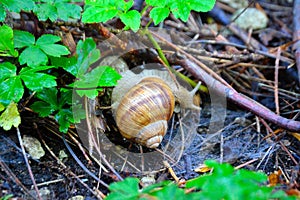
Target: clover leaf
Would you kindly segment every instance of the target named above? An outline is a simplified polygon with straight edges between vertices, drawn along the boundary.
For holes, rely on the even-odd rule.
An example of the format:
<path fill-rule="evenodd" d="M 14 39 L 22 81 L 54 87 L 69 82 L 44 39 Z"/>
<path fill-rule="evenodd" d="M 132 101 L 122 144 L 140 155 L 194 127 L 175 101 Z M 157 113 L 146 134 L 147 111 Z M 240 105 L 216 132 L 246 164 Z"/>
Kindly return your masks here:
<path fill-rule="evenodd" d="M 102 86 L 103 87 L 108 87 L 115 86 L 117 82 L 117 80 L 121 78 L 121 77 L 116 71 L 116 70 L 109 66 L 98 66 L 98 67 L 80 77 L 79 78 L 74 84 L 74 88 L 79 96 L 83 96 L 84 95 L 90 98 L 94 98 L 98 95 L 98 91 L 100 91 Z M 82 89 L 85 88 L 87 89 Z"/>
<path fill-rule="evenodd" d="M 119 17 L 126 27 L 132 29 L 133 31 L 137 31 L 139 29 L 140 25 L 140 20 L 141 16 L 139 12 L 135 10 L 128 10 L 133 6 L 134 2 L 133 0 L 126 1 L 122 0 L 112 0 L 108 1 L 100 0 L 95 1 L 93 0 L 87 0 L 85 9 L 82 15 L 82 20 L 84 23 L 105 22 L 115 17 Z"/>
<path fill-rule="evenodd" d="M 31 0 L 25 0 L 27 1 L 21 0 L 0 0 L 0 21 L 4 21 L 6 16 L 6 10 L 10 11 L 11 12 L 20 12 L 21 10 L 28 11 L 32 10 L 35 6 L 34 2 Z"/>
<path fill-rule="evenodd" d="M 0 64 L 0 72 L 2 72 L 2 76 L 0 78 L 0 103 L 4 105 L 8 105 L 11 101 L 15 102 L 19 102 L 22 97 L 24 93 L 24 85 L 29 89 L 33 91 L 39 91 L 45 88 L 50 88 L 56 86 L 56 80 L 55 82 L 56 77 L 45 73 L 41 72 L 47 69 L 53 68 L 53 66 L 48 66 L 38 67 L 33 69 L 28 67 L 24 68 L 17 74 L 17 67 L 9 62 L 5 62 Z"/>
<path fill-rule="evenodd" d="M 38 112 L 41 117 L 46 117 L 52 114 L 59 124 L 59 130 L 62 132 L 67 132 L 67 131 L 69 127 L 72 123 L 78 123 L 79 121 L 85 117 L 85 113 L 83 109 L 82 110 L 81 105 L 72 105 L 72 91 L 60 92 L 56 89 L 58 88 L 53 87 L 46 90 L 43 90 L 37 93 L 36 97 L 40 100 L 35 101 L 31 106 L 32 109 L 36 112 Z M 73 116 L 73 109 L 76 109 L 76 115 Z"/>
<path fill-rule="evenodd" d="M 31 33 L 23 31 L 15 30 L 14 33 L 14 44 L 16 48 L 21 48 L 25 47 L 24 51 L 20 54 L 19 59 L 20 64 L 26 64 L 31 67 L 35 67 L 41 65 L 46 65 L 48 61 L 48 56 L 60 57 L 60 56 L 69 54 L 70 53 L 68 49 L 64 46 L 59 44 L 54 44 L 57 42 L 61 40 L 60 37 L 53 35 L 49 34 L 45 34 L 43 35 L 35 41 L 34 37 Z"/>
<path fill-rule="evenodd" d="M 13 102 L 11 102 L 6 108 L 4 112 L 0 115 L 0 127 L 3 127 L 4 130 L 10 130 L 12 126 L 17 127 L 20 125 L 21 121 L 20 115 L 18 111 L 17 104 Z"/>
<path fill-rule="evenodd" d="M 185 22 L 187 21 L 190 14 L 192 10 L 194 10 L 198 12 L 206 12 L 212 9 L 215 3 L 215 0 L 188 0 L 184 1 L 178 0 L 169 1 L 165 0 L 146 0 L 147 4 L 153 7 L 153 8 L 150 12 L 150 16 L 153 20 L 155 25 L 156 25 L 163 21 L 168 17 L 170 12 L 177 18 L 178 18 Z"/>
<path fill-rule="evenodd" d="M 48 18 L 52 21 L 57 21 L 55 20 L 60 19 L 66 21 L 70 19 L 79 19 L 80 17 L 82 8 L 78 5 L 72 3 L 71 4 L 69 0 L 43 0 L 39 2 L 34 10 L 34 13 L 38 16 L 39 20 L 46 21 Z"/>
<path fill-rule="evenodd" d="M 0 27 L 0 33 L 1 37 L 0 38 L 0 56 L 11 56 L 16 57 L 18 56 L 18 52 L 14 49 L 13 36 L 13 31 L 9 26 L 5 25 L 4 25 Z"/>

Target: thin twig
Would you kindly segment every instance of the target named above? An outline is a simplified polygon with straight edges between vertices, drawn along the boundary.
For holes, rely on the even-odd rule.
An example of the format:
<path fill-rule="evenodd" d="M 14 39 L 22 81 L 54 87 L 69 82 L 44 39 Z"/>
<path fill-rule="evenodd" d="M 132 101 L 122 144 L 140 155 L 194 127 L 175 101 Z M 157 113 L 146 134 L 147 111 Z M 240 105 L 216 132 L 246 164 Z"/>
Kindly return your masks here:
<path fill-rule="evenodd" d="M 225 85 L 215 79 L 209 74 L 200 67 L 193 62 L 187 59 L 181 59 L 175 56 L 169 56 L 169 62 L 173 64 L 178 64 L 184 67 L 188 71 L 197 79 L 205 83 L 208 87 L 221 95 L 226 96 L 228 100 L 232 101 L 239 106 L 246 109 L 259 116 L 281 127 L 291 131 L 300 131 L 300 122 L 290 119 L 285 118 L 276 114 L 264 106 L 250 98 L 242 94 L 237 92 L 236 90 L 231 87 L 227 87 L 228 83 Z"/>
<path fill-rule="evenodd" d="M 37 124 L 34 123 L 34 127 L 36 130 L 43 144 L 48 151 L 55 160 L 56 160 L 59 165 L 63 167 L 63 169 L 68 169 L 68 174 L 69 174 L 73 177 L 78 181 L 91 192 L 94 196 L 99 197 L 99 195 L 94 191 L 85 183 L 73 172 L 67 168 L 67 166 L 58 158 L 57 157 L 46 143 L 42 137 L 42 136 L 38 128 Z M 104 199 L 105 195 L 100 192 L 102 194 L 100 194 Z"/>
<path fill-rule="evenodd" d="M 277 51 L 275 63 L 274 81 L 275 84 L 274 85 L 274 95 L 276 110 L 276 114 L 279 115 L 280 113 L 279 103 L 278 90 L 278 79 L 279 73 L 278 75 L 279 71 L 278 67 L 279 65 L 279 60 L 281 52 L 281 48 L 278 48 Z"/>
<path fill-rule="evenodd" d="M 163 161 L 163 163 L 168 170 L 171 175 L 177 183 L 178 183 L 180 179 L 179 179 L 170 165 L 167 161 Z"/>
<path fill-rule="evenodd" d="M 259 158 L 254 158 L 256 159 L 253 159 L 249 161 L 248 161 L 245 163 L 239 165 L 235 167 L 235 170 L 242 168 L 252 163 L 257 161 L 258 159 Z"/>
<path fill-rule="evenodd" d="M 296 166 L 298 163 L 291 153 L 290 152 L 283 143 L 282 141 L 279 141 L 279 143 L 284 151 L 286 152 L 294 163 Z M 276 137 L 275 133 L 267 123 L 262 119 L 261 120 L 261 121 L 269 132 L 276 138 L 277 136 Z"/>
<path fill-rule="evenodd" d="M 62 134 L 62 138 L 65 145 L 71 154 L 72 156 L 84 171 L 94 179 L 102 185 L 107 188 L 108 188 L 108 185 L 101 180 L 93 173 L 88 169 L 86 167 L 79 159 L 73 151 L 71 147 L 70 147 L 66 141 L 65 136 L 66 135 Z"/>
<path fill-rule="evenodd" d="M 183 50 L 172 43 L 168 41 L 164 38 L 152 31 L 150 31 L 154 36 L 158 38 L 165 43 L 177 51 L 183 54 L 194 62 L 198 64 L 197 65 L 201 66 L 203 69 L 204 70 L 212 76 L 217 80 L 219 81 L 228 87 L 231 88 L 231 86 L 217 74 L 211 69 L 198 60 L 196 59 L 192 56 L 184 51 Z"/>
<path fill-rule="evenodd" d="M 18 127 L 15 129 L 17 130 L 17 134 L 18 138 L 22 151 L 23 156 L 28 170 L 29 174 L 34 186 L 34 188 L 36 192 L 37 196 L 39 200 L 42 200 L 42 198 L 41 198 L 39 190 L 36 184 L 35 179 L 32 172 L 31 168 L 29 164 L 28 159 L 26 155 L 26 154 L 23 143 L 21 136 L 21 134 Z"/>
<path fill-rule="evenodd" d="M 34 199 L 36 199 L 33 195 L 22 183 L 11 170 L 5 163 L 2 159 L 0 156 L 0 162 L 1 170 L 2 168 L 11 180 L 22 188 L 24 192 L 25 193 Z"/>
<path fill-rule="evenodd" d="M 123 180 L 123 179 L 120 175 L 109 162 L 106 158 L 102 153 L 98 144 L 96 140 L 95 135 L 91 126 L 91 123 L 89 123 L 88 118 L 88 116 L 86 117 L 87 121 L 87 125 L 89 140 L 89 141 L 93 148 L 94 147 L 100 157 L 111 171 L 114 173 L 119 180 Z M 87 98 L 85 98 L 85 109 L 88 110 L 87 103 Z M 86 114 L 87 116 L 87 113 Z"/>

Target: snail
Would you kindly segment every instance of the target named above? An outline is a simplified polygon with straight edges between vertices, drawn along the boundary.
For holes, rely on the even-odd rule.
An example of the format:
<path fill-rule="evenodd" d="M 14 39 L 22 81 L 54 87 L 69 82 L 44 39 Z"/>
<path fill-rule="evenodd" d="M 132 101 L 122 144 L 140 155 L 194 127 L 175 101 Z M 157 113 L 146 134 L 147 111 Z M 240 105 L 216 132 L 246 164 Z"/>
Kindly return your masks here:
<path fill-rule="evenodd" d="M 155 148 L 159 146 L 168 129 L 168 120 L 172 117 L 175 106 L 175 102 L 179 103 L 180 108 L 198 110 L 201 108 L 193 104 L 193 98 L 200 85 L 189 91 L 174 80 L 167 71 L 151 69 L 144 69 L 141 73 L 136 74 L 129 70 L 122 74 L 122 78 L 118 81 L 118 85 L 114 89 L 112 93 L 112 110 L 118 128 L 122 136 L 137 143 L 150 148 Z"/>

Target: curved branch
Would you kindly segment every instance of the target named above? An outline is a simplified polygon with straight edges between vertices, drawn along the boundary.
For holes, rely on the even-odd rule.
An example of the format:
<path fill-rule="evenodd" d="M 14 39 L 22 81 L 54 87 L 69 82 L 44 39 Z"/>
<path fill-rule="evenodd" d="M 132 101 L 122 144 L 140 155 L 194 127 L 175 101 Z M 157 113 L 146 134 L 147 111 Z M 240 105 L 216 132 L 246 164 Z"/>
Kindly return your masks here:
<path fill-rule="evenodd" d="M 300 130 L 300 121 L 297 121 L 285 118 L 276 114 L 264 106 L 244 95 L 238 92 L 234 89 L 230 87 L 225 86 L 224 84 L 219 81 L 215 79 L 195 63 L 187 59 L 181 59 L 177 57 L 173 56 L 168 57 L 170 63 L 174 64 L 178 64 L 184 67 L 188 71 L 197 79 L 205 83 L 209 87 L 214 89 L 218 94 L 222 95 L 226 95 L 226 98 L 241 107 L 246 109 L 250 111 L 256 115 L 269 121 L 287 130 L 299 132 Z"/>

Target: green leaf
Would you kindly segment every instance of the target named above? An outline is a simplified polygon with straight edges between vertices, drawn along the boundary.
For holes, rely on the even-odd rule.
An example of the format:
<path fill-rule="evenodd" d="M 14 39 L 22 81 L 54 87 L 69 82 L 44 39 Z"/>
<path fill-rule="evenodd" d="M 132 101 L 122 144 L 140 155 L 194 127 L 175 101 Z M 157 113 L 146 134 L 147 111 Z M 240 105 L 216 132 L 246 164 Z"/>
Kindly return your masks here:
<path fill-rule="evenodd" d="M 168 5 L 170 8 L 175 17 L 180 19 L 185 22 L 187 21 L 191 10 L 194 10 L 200 12 L 206 12 L 212 9 L 215 3 L 215 0 L 205 0 L 207 1 L 199 0 L 190 0 L 183 2 L 180 0 L 172 0 L 174 1 L 170 1 Z"/>
<path fill-rule="evenodd" d="M 68 49 L 65 46 L 57 44 L 49 44 L 47 45 L 39 46 L 40 48 L 41 49 L 48 55 L 55 57 L 59 57 L 63 55 L 68 55 L 70 53 Z"/>
<path fill-rule="evenodd" d="M 59 108 L 59 103 L 57 97 L 57 88 L 53 87 L 53 88 L 46 89 L 41 91 L 37 93 L 37 97 L 42 100 L 46 102 L 52 106 L 54 108 L 52 109 L 58 110 Z"/>
<path fill-rule="evenodd" d="M 59 124 L 60 125 L 59 127 L 59 131 L 66 133 L 71 124 L 71 121 L 73 121 L 73 114 L 70 109 L 61 109 L 55 116 L 55 118 Z"/>
<path fill-rule="evenodd" d="M 133 0 L 132 0 L 127 1 L 129 2 L 119 1 L 123 3 L 123 5 L 121 7 L 124 13 L 125 11 L 125 13 L 133 6 L 134 2 Z"/>
<path fill-rule="evenodd" d="M 74 107 L 77 113 L 76 114 L 76 121 L 73 117 L 73 111 L 72 113 L 73 108 L 70 106 L 72 103 L 72 96 L 73 94 L 71 90 L 67 92 L 62 92 L 58 94 L 58 92 L 57 88 L 53 87 L 52 88 L 41 90 L 43 91 L 38 92 L 36 96 L 43 101 L 38 101 L 33 104 L 32 104 L 31 108 L 36 112 L 38 112 L 40 116 L 44 117 L 53 114 L 55 118 L 59 124 L 59 130 L 62 132 L 67 132 L 69 127 L 71 123 L 80 122 L 80 118 L 81 119 L 85 117 L 85 113 L 83 109 L 79 109 L 83 106 L 79 105 L 74 105 Z"/>
<path fill-rule="evenodd" d="M 5 108 L 5 106 L 0 103 L 0 112 L 4 110 Z"/>
<path fill-rule="evenodd" d="M 46 117 L 53 113 L 55 110 L 55 108 L 53 108 L 53 104 L 50 104 L 43 101 L 35 101 L 30 107 L 36 112 L 38 112 L 41 117 Z"/>
<path fill-rule="evenodd" d="M 113 69 L 107 66 L 102 66 L 94 69 L 83 76 L 82 76 L 80 80 L 75 83 L 76 86 L 84 88 L 94 88 L 100 86 L 113 86 L 116 84 L 116 80 L 112 77 L 109 76 L 114 73 Z M 108 73 L 107 75 L 105 72 L 106 70 Z"/>
<path fill-rule="evenodd" d="M 61 92 L 60 91 L 59 106 L 61 108 L 63 108 L 64 105 L 72 105 L 72 101 L 73 91 L 71 90 L 67 90 L 69 91 Z"/>
<path fill-rule="evenodd" d="M 97 0 L 85 0 L 85 5 L 99 6 L 103 5 L 103 6 L 109 3 L 109 1 Z"/>
<path fill-rule="evenodd" d="M 66 133 L 68 130 L 73 120 L 73 114 L 71 110 L 69 109 L 61 109 L 55 116 L 55 118 L 57 121 L 59 125 L 59 131 L 64 132 L 62 133 Z"/>
<path fill-rule="evenodd" d="M 156 25 L 163 21 L 169 16 L 170 12 L 171 11 L 167 8 L 163 7 L 155 7 L 157 8 L 153 8 L 150 12 L 150 16 L 153 20 L 155 25 Z"/>
<path fill-rule="evenodd" d="M 117 15 L 118 14 L 118 10 L 114 7 L 98 7 L 92 6 L 87 8 L 86 8 L 82 15 L 82 22 L 87 23 L 104 22 L 105 22 L 111 19 Z"/>
<path fill-rule="evenodd" d="M 128 27 L 134 31 L 137 31 L 139 29 L 140 25 L 140 20 L 141 16 L 139 12 L 135 10 L 132 10 L 128 12 L 120 15 L 120 18 L 123 23 Z"/>
<path fill-rule="evenodd" d="M 40 73 L 27 71 L 22 73 L 21 72 L 20 76 L 27 88 L 33 91 L 37 91 L 41 90 L 45 88 L 49 88 L 57 86 L 56 85 L 56 80 L 55 82 L 56 77 L 44 73 Z"/>
<path fill-rule="evenodd" d="M 88 38 L 84 41 L 80 40 L 77 45 L 76 51 L 78 55 L 78 59 L 81 63 L 85 61 L 82 61 L 88 58 L 89 62 L 87 63 L 91 64 L 97 61 L 100 57 L 100 52 L 97 48 L 96 50 L 96 44 L 92 38 Z M 92 53 L 93 52 L 95 53 Z"/>
<path fill-rule="evenodd" d="M 85 95 L 86 97 L 91 98 L 96 98 L 98 96 L 98 92 L 102 90 L 100 89 L 96 89 L 96 86 L 94 86 L 94 83 L 91 83 L 86 80 L 87 79 L 83 79 L 74 83 L 74 89 L 76 89 L 77 94 L 81 97 Z M 82 89 L 85 88 L 87 89 Z"/>
<path fill-rule="evenodd" d="M 165 7 L 169 2 L 169 0 L 146 0 L 146 2 L 148 5 L 160 7 Z"/>
<path fill-rule="evenodd" d="M 56 9 L 55 5 L 45 3 L 43 4 L 38 4 L 36 8 L 35 10 L 34 8 L 34 13 L 36 13 L 40 21 L 45 21 L 49 18 L 52 21 L 56 21 L 58 17 L 57 9 Z"/>
<path fill-rule="evenodd" d="M 207 12 L 213 9 L 214 6 L 216 1 L 214 0 L 189 0 L 189 7 L 193 10 L 194 10 L 198 12 Z"/>
<path fill-rule="evenodd" d="M 70 18 L 77 19 L 79 19 L 81 14 L 82 9 L 79 5 L 67 3 L 59 2 L 55 4 L 55 5 L 57 9 L 58 17 L 63 20 L 66 21 Z"/>
<path fill-rule="evenodd" d="M 18 52 L 14 49 L 13 38 L 13 31 L 9 26 L 5 25 L 4 25 L 0 27 L 0 36 L 1 34 L 0 41 L 0 55 L 2 54 L 4 56 L 11 56 L 16 57 L 18 56 Z"/>
<path fill-rule="evenodd" d="M 76 90 L 79 95 L 81 96 L 85 95 L 90 98 L 95 98 L 98 94 L 98 90 L 100 89 L 94 89 L 98 87 L 111 86 L 115 86 L 117 82 L 117 80 L 121 78 L 121 76 L 112 68 L 108 66 L 99 66 L 83 76 L 77 81 L 74 84 L 74 88 L 90 88 L 86 90 Z"/>
<path fill-rule="evenodd" d="M 134 199 L 138 199 L 139 191 L 138 185 L 139 181 L 137 178 L 127 178 L 120 182 L 117 182 L 110 184 L 109 189 L 112 192 L 105 198 L 108 200 L 127 199 L 125 200 Z"/>
<path fill-rule="evenodd" d="M 40 65 L 44 65 L 47 64 L 48 59 L 44 52 L 40 50 L 37 46 L 31 46 L 27 48 L 20 54 L 19 60 L 20 64 L 25 64 L 25 62 L 28 66 L 33 67 Z"/>
<path fill-rule="evenodd" d="M 3 62 L 5 63 L 0 63 L 0 82 L 5 79 L 11 77 L 16 76 L 16 70 L 17 70 L 16 66 L 12 64 L 9 62 Z"/>
<path fill-rule="evenodd" d="M 51 57 L 51 64 L 55 66 L 61 67 L 65 70 L 73 75 L 76 75 L 78 70 L 77 67 L 77 58 L 74 56 L 69 58 L 67 57 Z"/>
<path fill-rule="evenodd" d="M 35 6 L 34 2 L 31 0 L 25 0 L 27 1 L 21 0 L 1 0 L 1 2 L 9 11 L 16 12 L 20 12 L 21 10 L 28 11 L 32 10 Z"/>
<path fill-rule="evenodd" d="M 172 183 L 172 184 L 167 185 L 162 188 L 163 189 L 158 189 L 150 194 L 158 199 L 183 199 L 184 195 L 184 191 L 183 189 L 179 189 L 178 186 Z"/>
<path fill-rule="evenodd" d="M 96 43 L 90 38 L 88 38 L 84 41 L 79 41 L 77 45 L 76 51 L 78 55 L 77 62 L 75 58 L 66 59 L 65 58 L 63 62 L 58 61 L 54 59 L 55 64 L 61 65 L 63 67 L 69 72 L 73 75 L 80 79 L 82 81 L 77 85 L 80 85 L 80 87 L 84 87 L 94 85 L 94 87 L 98 87 L 95 81 L 94 84 L 90 84 L 90 81 L 87 80 L 86 82 L 81 79 L 83 77 L 87 70 L 89 66 L 98 60 L 99 60 L 100 56 L 100 52 L 96 47 Z M 79 91 L 77 92 L 82 95 L 80 96 L 87 95 L 90 97 L 94 97 L 97 96 L 98 92 L 99 89 L 92 88 L 91 90 Z"/>
<path fill-rule="evenodd" d="M 234 173 L 234 169 L 230 164 L 226 163 L 220 164 L 218 162 L 211 160 L 207 160 L 206 162 L 205 160 L 205 165 L 211 168 L 213 168 L 214 172 L 213 174 L 217 175 L 222 176 L 232 175 L 233 171 Z"/>
<path fill-rule="evenodd" d="M 180 19 L 185 22 L 187 22 L 189 15 L 191 11 L 191 8 L 190 8 L 188 3 L 184 2 L 184 3 L 179 0 L 175 0 L 171 2 L 170 7 L 171 11 L 175 17 Z"/>
<path fill-rule="evenodd" d="M 115 200 L 124 199 L 128 200 L 147 199 L 155 199 L 160 200 L 169 199 L 192 200 L 204 199 L 205 200 L 219 199 L 232 200 L 240 199 L 251 200 L 253 199 L 258 200 L 277 199 L 288 200 L 294 200 L 297 198 L 289 196 L 281 190 L 274 192 L 275 191 L 273 187 L 269 187 L 264 185 L 266 182 L 267 176 L 261 173 L 244 169 L 240 170 L 232 171 L 233 167 L 227 163 L 220 164 L 214 161 L 205 161 L 206 165 L 214 168 L 213 172 L 207 175 L 202 176 L 186 181 L 186 188 L 195 188 L 192 192 L 186 192 L 187 190 L 180 188 L 177 185 L 170 181 L 165 181 L 151 185 L 139 190 L 138 183 L 138 179 L 134 178 L 126 178 L 124 181 L 111 183 L 109 187 L 110 192 L 106 199 L 111 200 Z"/>
<path fill-rule="evenodd" d="M 277 191 L 271 194 L 270 198 L 268 199 L 273 199 L 288 200 L 293 200 L 300 199 L 295 196 L 288 196 L 284 191 L 280 190 L 278 191 Z"/>
<path fill-rule="evenodd" d="M 7 107 L 5 111 L 1 114 L 0 119 L 0 126 L 3 127 L 4 130 L 10 130 L 12 126 L 17 127 L 20 125 L 21 121 L 20 115 L 18 111 L 17 104 L 13 102 L 11 102 Z"/>
<path fill-rule="evenodd" d="M 0 83 L 0 89 L 1 87 L 0 94 L 0 103 L 4 105 L 8 105 L 11 101 L 18 102 L 22 98 L 24 91 L 24 90 L 20 77 L 16 76 L 12 77 L 11 77 L 1 82 Z"/>
<path fill-rule="evenodd" d="M 53 44 L 61 40 L 61 38 L 57 36 L 49 34 L 45 34 L 43 35 L 39 38 L 38 39 L 36 42 L 37 47 L 38 46 L 42 46 L 46 45 Z"/>
<path fill-rule="evenodd" d="M 92 38 L 87 38 L 87 39 L 83 41 L 79 41 L 76 48 L 76 51 L 78 55 L 77 64 L 76 63 L 77 73 L 72 75 L 77 76 L 79 77 L 85 73 L 90 65 L 97 61 L 100 57 L 100 53 L 99 49 L 96 48 L 96 44 L 93 40 Z"/>
<path fill-rule="evenodd" d="M 89 73 L 90 78 L 95 77 L 96 77 L 99 79 L 98 82 L 98 86 L 101 87 L 109 87 L 116 86 L 117 82 L 121 77 L 121 75 L 113 68 L 109 66 L 100 66 L 96 68 Z"/>
<path fill-rule="evenodd" d="M 27 46 L 31 46 L 34 45 L 35 41 L 35 40 L 34 36 L 30 33 L 25 31 L 14 30 L 13 35 L 14 33 L 14 44 L 15 48 L 22 48 Z"/>
<path fill-rule="evenodd" d="M 142 189 L 141 192 L 146 194 L 149 193 L 153 192 L 153 191 L 157 190 L 157 188 L 163 187 L 168 185 L 172 183 L 171 181 L 167 180 L 163 181 L 161 181 L 161 182 L 150 185 Z"/>
<path fill-rule="evenodd" d="M 20 64 L 25 64 L 25 62 L 28 66 L 33 67 L 40 65 L 44 65 L 48 62 L 48 58 L 45 54 L 56 57 L 60 57 L 62 55 L 66 55 L 70 53 L 68 49 L 65 46 L 57 44 L 53 44 L 61 40 L 61 38 L 57 36 L 49 34 L 42 35 L 36 42 L 36 46 L 35 43 L 35 39 L 33 35 L 27 32 L 21 31 L 15 31 L 15 46 L 21 48 L 21 47 L 28 46 L 20 55 L 19 60 Z"/>
<path fill-rule="evenodd" d="M 213 173 L 195 178 L 188 181 L 187 180 L 186 187 L 189 188 L 193 187 L 200 190 L 201 195 L 200 199 L 206 198 L 207 199 L 256 199 L 261 200 L 270 199 L 274 188 L 262 185 L 267 182 L 267 177 L 265 174 L 258 172 L 254 172 L 247 170 L 243 169 L 234 171 L 232 166 L 226 163 L 220 164 L 214 161 L 206 161 L 205 164 L 209 167 L 213 167 Z"/>
<path fill-rule="evenodd" d="M 73 123 L 79 123 L 81 119 L 85 119 L 86 115 L 86 113 L 84 109 L 83 110 L 82 105 L 75 104 L 75 106 L 74 104 L 71 108 L 73 115 L 73 121 L 74 119 Z"/>
<path fill-rule="evenodd" d="M 239 177 L 243 177 L 241 178 L 258 183 L 263 183 L 267 181 L 267 175 L 261 172 L 256 172 L 243 169 L 237 171 L 236 172 L 235 176 Z"/>
<path fill-rule="evenodd" d="M 6 17 L 6 11 L 3 5 L 1 3 L 0 6 L 0 22 L 4 21 Z"/>

